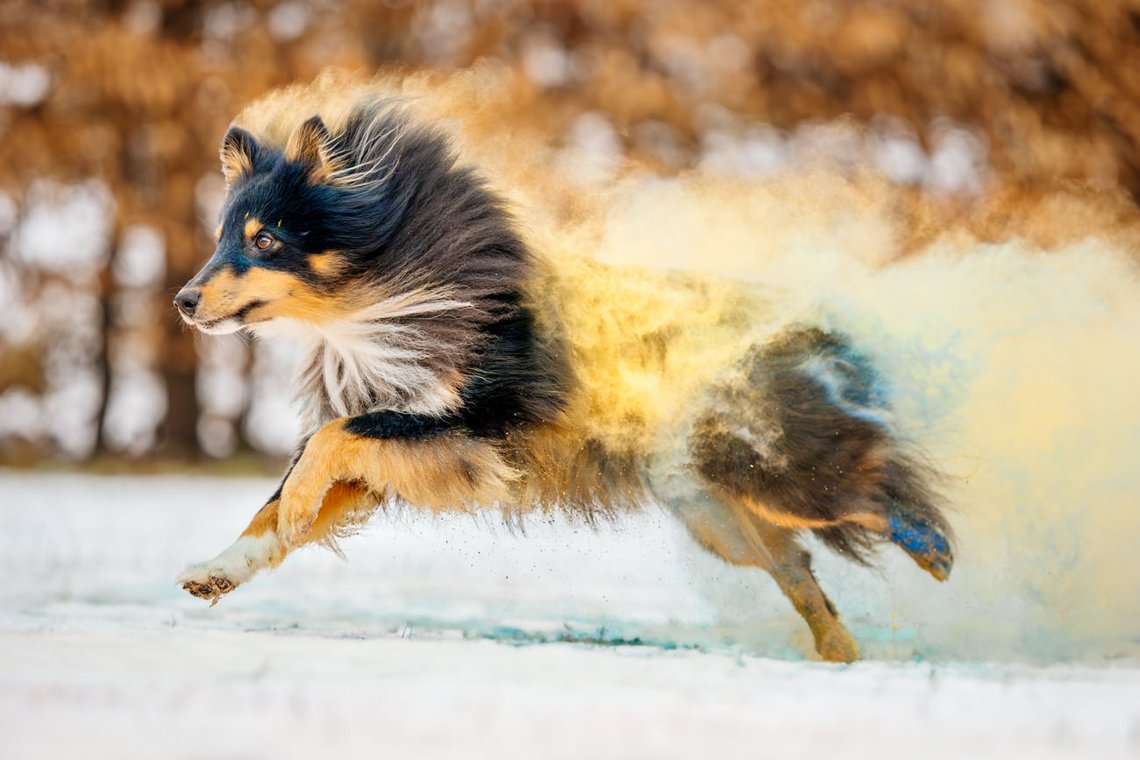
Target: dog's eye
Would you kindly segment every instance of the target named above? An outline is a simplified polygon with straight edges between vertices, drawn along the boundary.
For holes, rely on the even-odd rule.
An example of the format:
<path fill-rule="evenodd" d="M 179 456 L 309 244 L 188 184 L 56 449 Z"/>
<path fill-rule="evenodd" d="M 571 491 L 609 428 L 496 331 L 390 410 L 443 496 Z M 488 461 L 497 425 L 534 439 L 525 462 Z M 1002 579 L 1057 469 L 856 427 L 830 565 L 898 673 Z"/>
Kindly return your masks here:
<path fill-rule="evenodd" d="M 256 248 L 263 251 L 271 248 L 274 242 L 274 238 L 266 232 L 259 232 L 254 239 L 254 244 Z"/>

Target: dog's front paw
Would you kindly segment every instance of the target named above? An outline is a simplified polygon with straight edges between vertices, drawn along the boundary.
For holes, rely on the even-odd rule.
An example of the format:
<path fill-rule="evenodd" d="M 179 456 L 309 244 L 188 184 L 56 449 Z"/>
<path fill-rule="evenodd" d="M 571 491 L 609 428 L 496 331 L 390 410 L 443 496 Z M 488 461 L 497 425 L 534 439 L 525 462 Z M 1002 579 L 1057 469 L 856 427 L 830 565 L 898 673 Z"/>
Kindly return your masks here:
<path fill-rule="evenodd" d="M 210 600 L 212 607 L 221 596 L 231 591 L 250 579 L 260 570 L 272 566 L 281 560 L 281 553 L 276 536 L 271 531 L 258 536 L 244 536 L 212 560 L 188 566 L 177 579 L 177 583 L 194 596 Z"/>
<path fill-rule="evenodd" d="M 177 582 L 192 595 L 204 599 L 210 600 L 212 606 L 217 603 L 221 596 L 235 589 L 241 583 L 227 578 L 222 569 L 217 567 L 211 567 L 211 563 L 202 563 L 190 566 L 178 577 Z"/>

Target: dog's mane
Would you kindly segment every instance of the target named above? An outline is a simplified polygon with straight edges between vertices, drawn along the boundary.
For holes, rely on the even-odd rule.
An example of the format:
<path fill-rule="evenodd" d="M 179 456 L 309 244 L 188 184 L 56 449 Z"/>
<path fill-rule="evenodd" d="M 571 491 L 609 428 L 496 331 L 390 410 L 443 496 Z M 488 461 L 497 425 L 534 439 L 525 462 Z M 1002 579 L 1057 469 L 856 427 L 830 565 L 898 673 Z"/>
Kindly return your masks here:
<path fill-rule="evenodd" d="M 442 417 L 457 416 L 474 432 L 498 433 L 514 424 L 556 419 L 562 406 L 569 372 L 555 342 L 536 334 L 534 316 L 524 302 L 525 283 L 533 277 L 537 262 L 518 234 L 502 202 L 471 169 L 461 165 L 442 130 L 412 122 L 398 101 L 370 95 L 330 115 L 322 223 L 329 246 L 337 255 L 337 274 L 326 283 L 357 305 L 344 317 L 307 329 L 308 353 L 299 376 L 299 395 L 309 430 L 335 417 L 385 410 Z M 287 150 L 287 130 L 280 118 L 251 127 L 269 162 Z M 299 110 L 294 121 L 320 115 Z"/>

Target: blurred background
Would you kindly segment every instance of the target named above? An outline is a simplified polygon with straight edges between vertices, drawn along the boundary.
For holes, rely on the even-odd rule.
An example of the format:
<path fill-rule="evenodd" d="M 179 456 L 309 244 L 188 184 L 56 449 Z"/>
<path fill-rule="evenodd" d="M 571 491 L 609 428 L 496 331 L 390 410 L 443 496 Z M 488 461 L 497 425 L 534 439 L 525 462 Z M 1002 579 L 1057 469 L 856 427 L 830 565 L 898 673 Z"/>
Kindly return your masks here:
<path fill-rule="evenodd" d="M 1092 230 L 1135 244 L 1140 233 L 1140 3 L 1135 0 L 686 1 L 296 0 L 5 0 L 0 5 L 0 464 L 75 463 L 139 466 L 226 460 L 244 468 L 267 466 L 289 452 L 297 433 L 289 407 L 288 356 L 274 345 L 195 338 L 178 321 L 169 300 L 212 251 L 210 234 L 223 190 L 216 157 L 220 136 L 239 109 L 268 89 L 315 76 L 324 68 L 452 71 L 490 61 L 510 94 L 495 106 L 501 123 L 533 131 L 553 148 L 576 156 L 571 181 L 587 187 L 626 165 L 669 176 L 695 169 L 761 181 L 823 157 L 835 172 L 877 176 L 902 236 L 898 256 L 953 228 L 984 242 L 1023 236 L 1044 249 L 1077 240 Z"/>
<path fill-rule="evenodd" d="M 1125 758 L 1140 750 L 1140 579 L 1133 560 L 1140 527 L 1140 350 L 1140 0 L 433 0 L 0 0 L 0 557 L 0 757 L 370 757 L 379 754 L 450 757 L 754 757 L 759 743 L 777 756 L 943 757 Z M 231 119 L 267 90 L 315 77 L 330 67 L 384 80 L 454 131 L 461 149 L 522 212 L 520 227 L 543 252 L 579 251 L 609 262 L 704 268 L 786 291 L 792 306 L 850 334 L 884 371 L 900 429 L 946 471 L 959 560 L 950 583 L 938 587 L 897 551 L 860 570 L 810 540 L 816 572 L 870 661 L 843 669 L 814 664 L 809 632 L 763 571 L 728 566 L 701 551 L 677 523 L 651 511 L 594 530 L 537 518 L 522 536 L 463 516 L 394 510 L 344 546 L 351 562 L 307 551 L 208 608 L 171 582 L 181 567 L 222 550 L 268 493 L 299 432 L 290 400 L 293 356 L 288 344 L 192 335 L 175 315 L 170 299 L 210 255 L 223 188 L 216 150 Z"/>

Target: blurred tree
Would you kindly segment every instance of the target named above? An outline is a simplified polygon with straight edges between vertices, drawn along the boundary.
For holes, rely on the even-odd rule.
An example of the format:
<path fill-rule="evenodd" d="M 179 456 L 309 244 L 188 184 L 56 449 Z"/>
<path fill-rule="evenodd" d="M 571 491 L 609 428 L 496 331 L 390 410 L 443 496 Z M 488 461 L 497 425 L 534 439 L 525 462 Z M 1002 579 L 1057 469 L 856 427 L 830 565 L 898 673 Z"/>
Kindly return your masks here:
<path fill-rule="evenodd" d="M 216 146 L 228 122 L 241 106 L 264 91 L 335 66 L 370 71 L 389 64 L 452 70 L 488 57 L 505 61 L 514 96 L 500 120 L 527 125 L 559 142 L 600 127 L 619 153 L 670 172 L 696 166 L 713 148 L 718 131 L 763 124 L 790 131 L 815 122 L 845 118 L 910 130 L 929 154 L 945 135 L 946 119 L 982 134 L 994 182 L 986 195 L 967 204 L 972 232 L 989 238 L 1027 231 L 1018 211 L 1039 200 L 1073 181 L 1140 194 L 1140 0 L 935 0 L 919 3 L 902 0 L 687 0 L 648 3 L 632 0 L 432 0 L 3 0 L 0 11 L 0 180 L 17 218 L 27 211 L 38 179 L 103 183 L 114 206 L 95 281 L 98 303 L 98 402 L 95 406 L 96 451 L 105 444 L 116 347 L 129 332 L 152 344 L 168 402 L 158 445 L 163 456 L 199 455 L 198 352 L 168 305 L 171 295 L 192 275 L 211 248 L 209 215 L 217 201 Z M 160 233 L 166 264 L 160 287 L 153 288 L 152 320 L 125 314 L 116 276 L 128 232 L 141 227 Z M 0 391 L 18 385 L 41 391 L 51 383 L 42 346 L 39 355 L 25 344 L 3 347 Z M 7 268 L 22 271 L 19 288 L 45 289 L 52 283 L 4 242 Z M 1136 204 L 1100 205 L 1096 223 L 1137 225 Z M 918 202 L 913 223 L 918 239 L 941 228 L 945 221 Z"/>
<path fill-rule="evenodd" d="M 167 396 L 167 411 L 159 435 L 159 454 L 175 457 L 197 456 L 199 406 L 195 386 L 197 360 L 193 338 L 168 309 L 169 297 L 191 277 L 213 243 L 203 231 L 212 225 L 204 219 L 198 191 L 202 178 L 216 173 L 216 146 L 230 118 L 246 98 L 298 78 L 314 76 L 322 63 L 299 60 L 292 45 L 275 43 L 257 17 L 257 7 L 239 3 L 178 0 L 127 3 L 92 0 L 7 1 L 0 31 L 0 60 L 19 62 L 28 71 L 42 71 L 49 81 L 41 97 L 27 103 L 9 102 L 5 109 L 4 140 L 0 142 L 0 180 L 20 199 L 22 189 L 41 176 L 73 182 L 96 177 L 111 191 L 115 216 L 97 286 L 101 309 L 101 402 L 98 407 L 96 451 L 101 450 L 111 379 L 111 346 L 115 330 L 115 280 L 112 275 L 124 228 L 142 223 L 161 231 L 167 257 L 160 301 L 161 323 L 158 366 Z M 360 60 L 331 56 L 331 62 L 358 64 Z"/>

